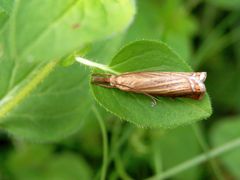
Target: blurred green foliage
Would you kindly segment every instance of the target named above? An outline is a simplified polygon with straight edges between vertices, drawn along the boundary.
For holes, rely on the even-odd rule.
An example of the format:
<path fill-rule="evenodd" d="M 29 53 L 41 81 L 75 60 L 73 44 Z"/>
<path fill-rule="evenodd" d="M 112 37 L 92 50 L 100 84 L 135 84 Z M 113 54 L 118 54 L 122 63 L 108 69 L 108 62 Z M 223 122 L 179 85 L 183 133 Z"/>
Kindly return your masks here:
<path fill-rule="evenodd" d="M 172 48 L 197 71 L 208 71 L 206 86 L 212 102 L 213 114 L 208 120 L 200 122 L 202 136 L 196 133 L 191 125 L 170 130 L 154 129 L 142 129 L 120 120 L 94 103 L 89 93 L 88 80 L 88 70 L 70 60 L 62 61 L 65 66 L 59 65 L 53 71 L 29 97 L 6 118 L 5 124 L 0 124 L 0 180 L 45 179 L 99 179 L 101 175 L 103 155 L 103 145 L 102 134 L 96 117 L 91 106 L 96 106 L 107 129 L 108 141 L 107 179 L 143 179 L 165 171 L 205 151 L 202 141 L 214 147 L 218 147 L 233 139 L 239 138 L 240 91 L 240 0 L 185 0 L 163 1 L 155 0 L 136 0 L 136 14 L 133 21 L 132 18 L 134 9 L 130 5 L 134 1 L 121 0 L 121 5 L 117 6 L 109 1 L 100 1 L 108 4 L 106 9 L 102 8 L 97 1 L 90 0 L 92 4 L 85 9 L 93 24 L 86 20 L 87 30 L 80 33 L 78 38 L 67 29 L 60 34 L 57 29 L 47 31 L 47 38 L 40 43 L 33 49 L 44 61 L 56 56 L 61 58 L 70 57 L 74 51 L 78 52 L 82 45 L 89 50 L 85 56 L 101 63 L 108 63 L 120 48 L 132 41 L 145 39 L 160 40 L 168 44 Z M 9 28 L 14 30 L 14 26 L 18 27 L 16 37 L 25 40 L 18 44 L 18 51 L 24 49 L 30 38 L 37 38 L 27 32 L 39 24 L 37 20 L 45 15 L 51 18 L 62 3 L 71 1 L 46 1 L 42 2 L 35 0 L 35 5 L 26 0 L 22 0 L 27 8 L 28 2 L 31 8 L 24 9 L 25 15 L 30 19 L 32 13 L 38 9 L 39 17 L 30 22 L 23 19 L 23 14 L 19 14 L 18 18 L 22 19 L 20 24 L 8 23 L 13 16 L 11 7 L 20 1 L 0 0 L 0 105 L 7 88 L 15 87 L 34 68 L 33 77 L 42 67 L 33 63 L 13 61 L 6 57 L 3 45 L 9 32 Z M 225 179 L 240 179 L 239 168 L 240 148 L 235 149 L 215 159 L 214 163 L 208 162 L 173 176 L 172 179 L 213 179 L 221 177 Z M 82 15 L 76 8 L 74 11 L 67 14 L 66 18 L 75 20 Z M 57 27 L 62 27 L 66 22 L 73 22 L 65 19 L 59 23 Z M 11 80 L 10 74 L 15 65 L 15 78 Z M 98 10 L 100 16 L 96 17 L 92 13 Z M 35 144 L 40 141 L 50 141 L 49 143 Z M 25 137 L 35 142 L 24 142 Z M 98 17 L 105 17 L 107 10 L 111 14 L 102 19 Z M 131 25 L 126 29 L 127 24 L 131 21 Z M 81 41 L 84 35 L 86 43 Z M 62 4 L 62 9 L 69 7 Z M 46 57 L 45 51 L 51 53 Z M 28 79 L 22 84 L 28 84 Z M 78 24 L 73 27 L 78 29 Z M 11 81 L 11 86 L 6 86 Z M 5 128 L 11 133 L 6 133 Z"/>

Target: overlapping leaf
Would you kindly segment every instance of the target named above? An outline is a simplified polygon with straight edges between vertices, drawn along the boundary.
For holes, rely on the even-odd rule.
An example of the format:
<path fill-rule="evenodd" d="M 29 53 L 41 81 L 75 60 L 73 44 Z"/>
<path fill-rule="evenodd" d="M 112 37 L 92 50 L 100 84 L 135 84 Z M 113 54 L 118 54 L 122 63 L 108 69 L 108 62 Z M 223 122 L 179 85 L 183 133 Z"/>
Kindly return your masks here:
<path fill-rule="evenodd" d="M 26 0 L 20 0 L 15 2 L 15 4 L 9 24 L 9 26 L 6 31 L 7 44 L 6 44 L 8 51 L 12 57 L 18 56 L 18 60 L 29 61 L 45 61 L 55 59 L 71 53 L 75 50 L 83 47 L 87 44 L 93 41 L 101 39 L 104 37 L 113 35 L 115 33 L 122 31 L 132 20 L 134 12 L 133 4 L 131 0 L 111 1 L 107 0 L 103 1 L 93 0 L 60 0 L 52 1 L 44 0 L 42 1 L 34 0 L 30 2 Z"/>
<path fill-rule="evenodd" d="M 125 29 L 132 20 L 134 11 L 134 5 L 132 1 L 128 0 L 112 1 L 106 0 L 102 1 L 94 0 L 63 0 L 49 1 L 45 0 L 41 1 L 35 0 L 31 1 L 23 0 L 17 0 L 14 4 L 11 15 L 2 35 L 3 43 L 3 50 L 0 62 L 0 127 L 4 129 L 18 137 L 38 141 L 47 141 L 56 140 L 70 134 L 79 129 L 82 121 L 90 108 L 91 97 L 88 95 L 87 72 L 78 63 L 66 68 L 58 66 L 58 60 L 67 54 L 80 49 L 90 43 L 95 41 L 112 35 Z"/>

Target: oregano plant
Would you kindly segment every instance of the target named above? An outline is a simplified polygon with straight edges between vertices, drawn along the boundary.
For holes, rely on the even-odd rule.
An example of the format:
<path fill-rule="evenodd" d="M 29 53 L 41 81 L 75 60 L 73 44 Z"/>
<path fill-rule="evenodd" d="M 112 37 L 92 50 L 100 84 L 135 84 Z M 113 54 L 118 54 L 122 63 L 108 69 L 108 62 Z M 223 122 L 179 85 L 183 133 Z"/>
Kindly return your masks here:
<path fill-rule="evenodd" d="M 240 101 L 239 88 L 240 56 L 239 1 L 219 0 L 195 1 L 118 0 L 0 0 L 0 180 L 51 179 L 103 179 L 146 179 L 150 180 L 171 179 L 240 179 L 239 169 L 240 126 L 239 109 Z M 109 78 L 111 75 L 120 76 L 126 73 L 136 73 L 138 72 L 179 73 L 207 72 L 207 77 L 192 77 L 197 83 L 206 87 L 206 91 L 202 99 L 182 97 L 156 96 L 146 93 L 139 93 L 133 90 L 128 92 L 114 87 L 113 83 L 109 83 L 104 87 L 92 82 L 97 75 Z M 190 81 L 191 89 L 195 89 Z"/>

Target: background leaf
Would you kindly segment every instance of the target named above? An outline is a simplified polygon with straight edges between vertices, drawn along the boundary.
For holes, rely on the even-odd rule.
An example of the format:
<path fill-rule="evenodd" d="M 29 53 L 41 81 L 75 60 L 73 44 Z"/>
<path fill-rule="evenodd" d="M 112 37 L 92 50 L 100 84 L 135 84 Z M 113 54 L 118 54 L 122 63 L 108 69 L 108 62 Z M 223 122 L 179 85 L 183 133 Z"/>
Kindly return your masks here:
<path fill-rule="evenodd" d="M 34 0 L 30 2 L 26 0 L 17 0 L 14 4 L 11 16 L 2 35 L 3 49 L 2 56 L 0 60 L 0 127 L 16 137 L 36 141 L 54 141 L 67 136 L 73 133 L 80 128 L 82 122 L 91 108 L 91 98 L 88 93 L 87 74 L 90 73 L 78 64 L 74 64 L 66 68 L 58 66 L 58 60 L 66 55 L 72 54 L 76 51 L 84 47 L 89 43 L 111 36 L 125 29 L 132 20 L 134 12 L 134 6 L 133 2 L 129 0 L 111 1 L 107 0 L 103 1 L 91 0 L 72 0 L 42 1 Z"/>
<path fill-rule="evenodd" d="M 6 30 L 6 46 L 11 58 L 16 56 L 18 60 L 29 61 L 45 61 L 60 58 L 80 48 L 82 48 L 87 44 L 119 32 L 126 28 L 133 18 L 134 10 L 133 2 L 129 0 L 111 1 L 107 0 L 103 1 L 91 0 L 62 0 L 50 1 L 46 0 L 39 2 L 38 0 L 34 0 L 30 2 L 26 0 L 19 0 L 15 2 L 8 28 Z M 121 16 L 119 16 L 119 12 L 121 12 Z"/>
<path fill-rule="evenodd" d="M 23 92 L 25 88 L 31 86 L 31 82 L 40 74 L 41 68 L 37 69 L 35 73 L 31 72 L 32 68 L 27 68 L 25 63 L 17 66 L 11 66 L 8 68 L 14 68 L 16 73 L 21 77 L 12 77 L 13 75 L 8 69 L 0 71 L 1 77 L 5 77 L 1 82 L 4 91 L 1 91 L 2 101 L 7 98 L 11 102 L 15 103 L 14 106 L 7 115 L 1 118 L 1 127 L 17 137 L 37 141 L 47 141 L 59 139 L 73 133 L 81 127 L 81 123 L 88 113 L 91 106 L 91 98 L 88 94 L 87 71 L 82 69 L 79 65 L 75 64 L 67 68 L 56 66 L 54 72 L 53 70 L 39 86 L 34 91 L 29 93 L 21 102 L 16 102 L 19 93 Z M 1 61 L 0 64 L 2 64 L 1 68 L 7 68 L 5 61 Z M 4 107 L 3 103 L 2 109 L 7 108 L 8 104 L 7 102 Z M 24 75 L 28 69 L 31 73 L 24 76 Z M 30 79 L 32 75 L 34 79 Z M 9 81 L 6 77 L 10 77 Z M 15 81 L 10 85 L 11 81 Z M 15 94 L 13 91 L 17 89 Z M 12 99 L 8 98 L 12 95 Z"/>
<path fill-rule="evenodd" d="M 125 92 L 115 89 L 111 89 L 103 88 L 92 84 L 92 89 L 97 101 L 108 110 L 123 119 L 143 127 L 155 127 L 172 128 L 181 125 L 190 123 L 207 118 L 211 115 L 211 107 L 208 95 L 205 96 L 203 100 L 199 101 L 185 98 L 175 98 L 177 99 L 160 97 L 155 107 L 151 107 L 151 99 L 143 95 Z M 178 72 L 187 71 L 191 71 L 191 68 L 170 49 L 165 44 L 152 41 L 137 41 L 125 47 L 115 56 L 109 66 L 116 71 L 121 72 L 144 71 L 173 71 Z"/>
<path fill-rule="evenodd" d="M 237 117 L 229 117 L 221 119 L 212 129 L 210 136 L 212 144 L 214 147 L 220 146 L 230 141 L 240 137 L 240 131 L 239 133 L 240 125 L 240 116 L 235 116 Z M 236 179 L 240 179 L 239 165 L 240 167 L 240 148 L 237 148 L 219 157 L 224 166 Z"/>

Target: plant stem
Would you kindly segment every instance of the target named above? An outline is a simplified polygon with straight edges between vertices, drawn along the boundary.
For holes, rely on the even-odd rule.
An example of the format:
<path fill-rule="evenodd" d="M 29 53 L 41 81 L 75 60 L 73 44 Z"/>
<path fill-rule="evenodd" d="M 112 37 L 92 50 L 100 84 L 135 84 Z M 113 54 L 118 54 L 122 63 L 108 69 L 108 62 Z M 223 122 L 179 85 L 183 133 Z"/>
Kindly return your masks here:
<path fill-rule="evenodd" d="M 115 74 L 119 74 L 120 73 L 116 71 L 109 67 L 109 66 L 94 62 L 84 58 L 80 57 L 76 57 L 76 59 L 75 57 L 76 61 L 87 66 L 97 68 L 102 70 L 108 72 Z"/>
<path fill-rule="evenodd" d="M 157 146 L 155 142 L 154 141 L 152 145 L 153 151 L 153 160 L 155 173 L 159 174 L 161 173 L 163 168 L 162 166 L 162 162 L 161 151 Z"/>
<path fill-rule="evenodd" d="M 200 164 L 220 155 L 240 146 L 240 138 L 235 139 L 219 147 L 212 150 L 207 153 L 202 154 L 194 158 L 184 162 L 164 172 L 160 174 L 157 174 L 154 176 L 147 178 L 147 180 L 154 180 L 165 179 L 173 176 L 190 168 Z"/>
<path fill-rule="evenodd" d="M 206 142 L 201 130 L 198 124 L 194 124 L 192 127 L 199 144 L 206 155 L 208 155 L 209 149 L 207 142 Z M 222 175 L 219 167 L 214 159 L 208 158 L 210 159 L 209 162 L 210 167 L 212 168 L 213 172 L 215 175 L 217 179 L 222 180 L 224 179 Z"/>
<path fill-rule="evenodd" d="M 17 106 L 34 90 L 45 78 L 49 76 L 49 75 L 57 65 L 58 63 L 58 61 L 54 61 L 47 63 L 43 63 L 40 65 L 38 70 L 31 72 L 27 78 L 16 86 L 10 91 L 6 94 L 4 96 L 0 101 L 0 118 L 4 117 L 4 116 Z M 27 85 L 23 84 L 27 81 Z"/>
<path fill-rule="evenodd" d="M 119 150 L 124 144 L 128 139 L 132 131 L 133 127 L 128 125 L 126 128 L 127 129 L 122 129 L 123 132 L 124 130 L 124 132 L 121 137 L 117 138 L 119 139 L 114 140 L 114 144 L 113 144 L 112 144 L 110 153 L 109 153 L 108 157 L 108 161 L 106 166 L 107 166 L 113 161 L 115 156 L 116 156 L 117 151 L 119 151 Z M 100 172 L 96 173 L 99 174 L 99 173 Z M 99 177 L 98 174 L 97 177 Z M 113 141 L 111 142 L 113 143 Z"/>
<path fill-rule="evenodd" d="M 101 115 L 95 106 L 94 105 L 92 109 L 95 114 L 96 117 L 99 123 L 102 135 L 103 145 L 103 162 L 102 167 L 101 178 L 99 179 L 104 180 L 106 179 L 106 175 L 108 166 L 108 140 L 106 128 L 102 117 Z"/>
<path fill-rule="evenodd" d="M 115 156 L 114 161 L 116 168 L 117 171 L 119 176 L 120 176 L 121 179 L 128 180 L 132 180 L 134 179 L 130 177 L 127 173 L 121 160 L 121 158 L 119 152 L 117 152 Z"/>
<path fill-rule="evenodd" d="M 128 139 L 132 131 L 133 127 L 130 125 L 126 127 L 127 128 L 121 131 L 125 131 L 124 132 L 121 137 L 117 139 L 117 140 L 113 146 L 111 152 L 109 156 L 109 163 L 113 160 L 115 155 L 117 152 L 123 145 Z"/>

